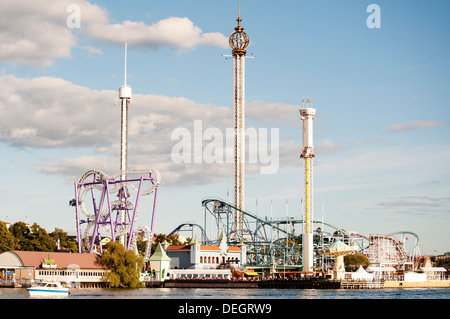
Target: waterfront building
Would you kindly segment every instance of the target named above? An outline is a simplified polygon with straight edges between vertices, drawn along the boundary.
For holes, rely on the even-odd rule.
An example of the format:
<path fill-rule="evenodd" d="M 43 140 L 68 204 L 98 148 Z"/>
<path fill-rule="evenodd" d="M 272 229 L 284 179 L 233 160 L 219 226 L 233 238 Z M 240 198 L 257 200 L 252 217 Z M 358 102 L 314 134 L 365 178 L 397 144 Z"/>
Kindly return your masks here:
<path fill-rule="evenodd" d="M 34 281 L 44 281 L 48 280 L 55 281 L 59 281 L 73 287 L 83 287 L 98 286 L 102 283 L 101 279 L 108 270 L 100 264 L 98 255 L 94 254 L 76 253 L 47 252 L 25 251 L 8 251 L 0 254 L 0 278 L 3 280 L 13 280 L 19 282 L 30 283 Z"/>
<path fill-rule="evenodd" d="M 169 269 L 169 275 L 170 279 L 222 279 L 227 280 L 231 279 L 232 275 L 231 269 Z"/>
<path fill-rule="evenodd" d="M 170 269 L 214 269 L 227 265 L 235 267 L 240 267 L 246 263 L 246 245 L 242 243 L 237 246 L 228 246 L 226 238 L 222 233 L 220 237 L 220 242 L 218 246 L 200 244 L 195 238 L 188 245 L 165 245 L 166 255 L 171 258 Z"/>

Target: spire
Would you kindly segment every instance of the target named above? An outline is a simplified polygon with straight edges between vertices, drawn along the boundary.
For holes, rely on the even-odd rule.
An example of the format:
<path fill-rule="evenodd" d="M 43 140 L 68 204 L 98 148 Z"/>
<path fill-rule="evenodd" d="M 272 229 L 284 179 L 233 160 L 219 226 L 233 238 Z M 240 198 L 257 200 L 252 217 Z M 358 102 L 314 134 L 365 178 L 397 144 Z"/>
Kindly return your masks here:
<path fill-rule="evenodd" d="M 240 19 L 240 0 L 238 0 L 238 19 Z"/>
<path fill-rule="evenodd" d="M 237 23 L 237 27 L 233 30 L 236 30 L 230 35 L 229 40 L 230 47 L 233 49 L 232 53 L 235 54 L 241 55 L 245 55 L 246 54 L 246 50 L 244 50 L 248 47 L 249 43 L 249 38 L 247 34 L 243 31 L 244 29 L 241 25 L 242 20 L 240 16 L 240 0 L 239 0 L 238 13 Z"/>

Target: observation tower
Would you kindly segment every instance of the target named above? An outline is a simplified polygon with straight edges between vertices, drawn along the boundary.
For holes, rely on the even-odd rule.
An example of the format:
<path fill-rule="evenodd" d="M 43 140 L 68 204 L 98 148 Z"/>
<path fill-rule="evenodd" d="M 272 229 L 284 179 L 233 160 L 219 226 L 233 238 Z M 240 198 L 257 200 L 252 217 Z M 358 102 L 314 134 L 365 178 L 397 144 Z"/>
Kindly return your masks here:
<path fill-rule="evenodd" d="M 302 204 L 303 222 L 302 245 L 302 251 L 303 271 L 313 271 L 314 262 L 313 229 L 313 159 L 315 156 L 313 142 L 313 121 L 316 110 L 310 106 L 312 106 L 312 100 L 307 99 L 306 102 L 309 107 L 303 108 L 300 109 L 301 120 L 303 121 L 303 148 L 300 157 L 303 158 L 303 197 Z M 303 98 L 303 104 L 305 101 Z"/>
<path fill-rule="evenodd" d="M 234 205 L 237 209 L 234 214 L 234 225 L 232 240 L 238 240 L 240 233 L 242 236 L 242 210 L 244 210 L 245 200 L 245 190 L 244 186 L 245 182 L 245 61 L 246 49 L 249 44 L 249 36 L 243 31 L 244 29 L 241 25 L 242 20 L 240 17 L 240 0 L 237 21 L 237 26 L 229 38 L 229 43 L 232 50 L 232 54 L 234 61 L 234 91 L 233 114 L 234 138 L 234 166 L 233 171 L 234 201 Z"/>

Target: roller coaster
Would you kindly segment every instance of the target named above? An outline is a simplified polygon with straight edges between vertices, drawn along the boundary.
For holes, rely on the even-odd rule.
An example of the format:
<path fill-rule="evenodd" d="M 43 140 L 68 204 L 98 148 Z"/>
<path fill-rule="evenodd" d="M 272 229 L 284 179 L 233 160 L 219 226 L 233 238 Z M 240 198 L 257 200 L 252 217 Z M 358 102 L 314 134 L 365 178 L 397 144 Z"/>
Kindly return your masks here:
<path fill-rule="evenodd" d="M 242 243 L 248 246 L 247 251 L 247 264 L 254 266 L 266 266 L 274 262 L 279 265 L 298 266 L 302 264 L 302 218 L 289 217 L 276 219 L 265 217 L 260 217 L 248 211 L 240 209 L 222 199 L 216 198 L 206 198 L 201 202 L 204 209 L 204 227 L 190 223 L 183 224 L 177 227 L 171 234 L 177 233 L 185 227 L 198 228 L 201 232 L 201 242 L 206 245 L 217 245 L 220 232 L 226 234 L 228 245 L 236 245 Z M 372 257 L 371 263 L 381 263 L 389 258 L 393 261 L 406 263 L 414 260 L 419 255 L 418 244 L 419 240 L 417 234 L 406 231 L 398 232 L 387 235 L 372 236 L 368 237 L 354 233 L 323 221 L 313 220 L 314 235 L 313 237 L 316 268 L 324 269 L 326 264 L 330 261 L 330 257 L 318 254 L 318 250 L 328 248 L 334 241 L 338 239 L 347 244 L 359 247 L 357 253 L 365 254 Z M 404 248 L 406 234 L 415 238 L 413 250 L 409 255 Z M 235 223 L 234 212 L 241 212 L 240 227 L 236 227 Z M 379 249 L 374 251 L 375 244 Z M 394 237 L 400 235 L 400 239 Z"/>

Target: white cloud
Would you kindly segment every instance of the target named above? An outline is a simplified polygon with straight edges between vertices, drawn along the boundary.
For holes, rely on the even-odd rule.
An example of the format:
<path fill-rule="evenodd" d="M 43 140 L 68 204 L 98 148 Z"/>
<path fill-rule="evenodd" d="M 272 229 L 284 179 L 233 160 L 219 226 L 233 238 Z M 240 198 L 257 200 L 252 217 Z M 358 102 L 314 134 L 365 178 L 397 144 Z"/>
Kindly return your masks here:
<path fill-rule="evenodd" d="M 78 45 L 71 31 L 66 25 L 66 8 L 70 1 L 58 0 L 36 0 L 32 1 L 20 0 L 1 0 L 0 5 L 0 60 L 28 64 L 36 66 L 50 66 L 55 58 L 65 58 L 70 57 L 70 49 Z"/>
<path fill-rule="evenodd" d="M 334 143 L 331 141 L 327 139 L 324 140 L 319 141 L 315 144 L 318 145 L 315 147 L 316 151 L 315 153 L 318 154 L 326 154 L 338 152 L 346 149 L 342 146 Z"/>
<path fill-rule="evenodd" d="M 0 140 L 15 145 L 37 147 L 66 147 L 86 145 L 101 145 L 112 141 L 113 123 L 112 112 L 106 111 L 114 106 L 115 92 L 111 91 L 95 91 L 88 88 L 75 85 L 70 82 L 61 79 L 48 77 L 42 77 L 31 79 L 23 79 L 10 75 L 0 76 L 0 83 L 8 93 L 0 97 L 0 110 L 2 114 L 0 121 Z"/>
<path fill-rule="evenodd" d="M 18 78 L 12 75 L 2 75 L 0 79 L 0 84 L 6 94 L 0 96 L 0 141 L 17 147 L 34 148 L 47 148 L 51 157 L 36 165 L 35 169 L 40 173 L 68 176 L 80 176 L 89 169 L 105 170 L 110 174 L 115 174 L 119 167 L 118 161 L 120 149 L 120 107 L 114 104 L 118 92 L 108 90 L 98 91 L 83 87 L 58 78 L 42 77 L 31 79 Z M 171 140 L 171 132 L 178 127 L 184 127 L 193 132 L 193 119 L 202 120 L 204 127 L 226 128 L 231 126 L 231 113 L 228 108 L 207 104 L 200 104 L 186 98 L 135 94 L 136 107 L 130 109 L 129 140 L 129 168 L 155 168 L 161 170 L 166 183 L 184 183 L 195 184 L 220 180 L 230 175 L 230 165 L 218 166 L 202 164 L 177 165 L 171 161 L 171 151 L 176 142 Z M 70 157 L 53 155 L 52 150 L 58 150 L 58 154 L 74 150 L 80 150 L 80 156 Z"/>
<path fill-rule="evenodd" d="M 110 23 L 107 10 L 85 0 L 1 0 L 0 5 L 0 55 L 0 60 L 16 63 L 21 63 L 41 67 L 51 66 L 56 58 L 70 58 L 72 48 L 79 46 L 80 38 L 88 38 L 110 44 L 121 44 L 126 41 L 135 47 L 157 49 L 161 47 L 169 47 L 177 51 L 186 51 L 194 49 L 200 45 L 226 48 L 227 39 L 223 34 L 215 32 L 205 33 L 189 19 L 185 17 L 171 17 L 149 25 L 141 21 L 131 21 L 127 20 L 120 23 Z M 76 4 L 80 9 L 80 28 L 68 27 L 68 20 L 72 21 L 72 11 L 67 12 L 68 6 Z M 90 47 L 87 52 L 84 48 L 81 53 L 100 54 L 97 48 Z"/>
<path fill-rule="evenodd" d="M 89 46 L 83 46 L 82 48 L 82 52 L 81 54 L 87 57 L 92 57 L 98 55 L 104 55 L 102 51 L 99 49 Z"/>
<path fill-rule="evenodd" d="M 88 24 L 89 33 L 94 39 L 104 41 L 110 43 L 121 44 L 127 41 L 131 46 L 157 49 L 163 46 L 171 47 L 177 50 L 191 50 L 200 45 L 216 46 L 225 48 L 227 44 L 227 38 L 223 35 L 219 33 L 202 33 L 202 30 L 186 17 L 171 17 L 157 22 L 151 25 L 147 25 L 143 22 L 127 20 L 120 24 L 110 24 L 102 22 L 93 21 Z"/>
<path fill-rule="evenodd" d="M 269 103 L 260 100 L 256 101 L 246 102 L 246 116 L 250 118 L 270 124 L 270 126 L 297 126 L 301 127 L 301 123 L 299 111 L 301 105 L 292 105 L 284 103 L 279 102 L 275 102 Z"/>
<path fill-rule="evenodd" d="M 437 127 L 443 125 L 445 125 L 445 123 L 441 121 L 425 120 L 418 120 L 416 121 L 412 121 L 405 124 L 393 124 L 388 126 L 388 130 L 390 131 L 397 132 L 405 132 L 410 131 L 421 128 L 426 128 Z"/>
<path fill-rule="evenodd" d="M 36 165 L 35 169 L 41 173 L 68 176 L 78 176 L 91 169 L 104 170 L 111 174 L 116 173 L 120 151 L 120 107 L 116 105 L 117 91 L 109 90 L 100 91 L 77 85 L 59 78 L 43 77 L 29 79 L 17 77 L 13 75 L 2 75 L 0 79 L 0 84 L 5 94 L 0 96 L 0 142 L 23 148 L 48 148 L 51 157 Z M 137 94 L 132 97 L 137 106 L 129 110 L 129 168 L 156 168 L 162 171 L 165 182 L 174 185 L 181 183 L 197 184 L 223 180 L 231 176 L 232 164 L 174 164 L 170 154 L 177 141 L 171 140 L 171 133 L 177 128 L 182 127 L 193 133 L 194 120 L 202 120 L 203 133 L 207 128 L 217 128 L 223 132 L 232 127 L 232 112 L 229 108 L 208 104 L 201 104 L 187 98 Z M 279 162 L 281 166 L 300 166 L 299 154 L 301 146 L 299 141 L 293 140 L 288 136 L 279 142 Z M 338 152 L 343 149 L 329 140 L 317 141 L 317 151 L 322 154 Z M 276 104 L 258 103 L 273 111 L 267 111 L 268 120 L 283 121 L 287 114 L 277 112 Z M 259 172 L 258 165 L 249 165 L 247 170 L 248 174 Z M 75 150 L 80 150 L 79 156 L 64 156 L 64 152 Z M 51 150 L 58 150 L 58 155 L 52 155 Z M 267 119 L 261 116 L 260 122 Z M 209 143 L 205 140 L 202 147 Z"/>

